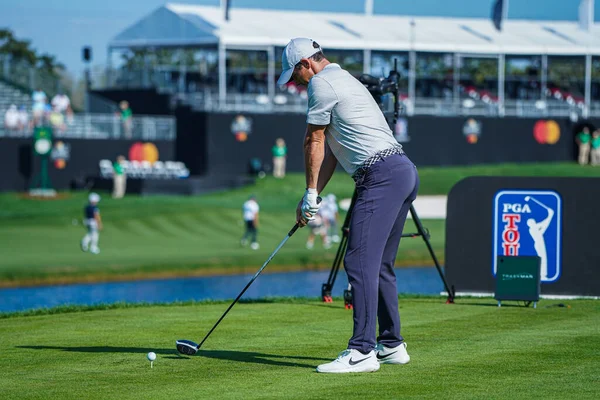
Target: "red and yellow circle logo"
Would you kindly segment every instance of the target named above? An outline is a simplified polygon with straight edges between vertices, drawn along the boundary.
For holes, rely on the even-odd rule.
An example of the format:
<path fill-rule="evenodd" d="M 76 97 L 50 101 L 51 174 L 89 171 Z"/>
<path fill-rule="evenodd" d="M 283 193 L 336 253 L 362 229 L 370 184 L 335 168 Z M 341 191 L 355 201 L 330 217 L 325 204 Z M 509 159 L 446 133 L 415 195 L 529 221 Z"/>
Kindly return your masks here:
<path fill-rule="evenodd" d="M 136 142 L 130 147 L 128 157 L 129 161 L 147 161 L 151 163 L 158 161 L 159 157 L 159 153 L 157 148 L 155 144 L 151 143 L 146 143 Z"/>
<path fill-rule="evenodd" d="M 233 120 L 230 127 L 231 131 L 234 136 L 236 141 L 241 142 L 245 142 L 248 138 L 248 137 L 252 132 L 252 120 L 242 115 L 238 115 Z"/>
<path fill-rule="evenodd" d="M 560 138 L 560 126 L 556 121 L 552 120 L 541 120 L 536 122 L 534 126 L 533 133 L 534 138 L 538 143 L 543 144 L 548 144 L 552 145 L 557 143 Z"/>

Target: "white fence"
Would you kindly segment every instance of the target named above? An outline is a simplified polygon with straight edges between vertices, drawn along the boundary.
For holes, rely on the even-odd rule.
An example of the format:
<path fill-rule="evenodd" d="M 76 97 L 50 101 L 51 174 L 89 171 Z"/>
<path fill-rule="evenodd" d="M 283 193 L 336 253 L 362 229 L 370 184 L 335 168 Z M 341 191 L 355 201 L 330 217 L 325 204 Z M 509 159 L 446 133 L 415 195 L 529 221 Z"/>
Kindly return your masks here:
<path fill-rule="evenodd" d="M 176 119 L 171 116 L 133 116 L 130 122 L 124 122 L 118 114 L 79 114 L 69 117 L 65 117 L 54 124 L 48 123 L 53 129 L 54 137 L 59 138 L 86 139 L 125 139 L 149 141 L 154 140 L 176 140 Z M 31 123 L 26 126 L 10 129 L 0 125 L 0 136 L 15 137 L 30 137 L 34 131 Z"/>

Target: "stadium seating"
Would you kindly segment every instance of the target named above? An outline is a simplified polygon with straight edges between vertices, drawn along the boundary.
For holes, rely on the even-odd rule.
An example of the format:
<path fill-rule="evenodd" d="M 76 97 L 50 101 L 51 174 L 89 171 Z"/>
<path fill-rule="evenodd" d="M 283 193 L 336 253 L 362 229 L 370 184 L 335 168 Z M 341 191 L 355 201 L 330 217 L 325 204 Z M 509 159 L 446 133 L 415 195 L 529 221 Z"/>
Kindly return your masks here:
<path fill-rule="evenodd" d="M 30 95 L 0 80 L 0 112 L 3 118 L 5 112 L 12 103 L 18 107 L 21 106 L 25 106 L 29 110 L 31 110 L 32 102 Z"/>

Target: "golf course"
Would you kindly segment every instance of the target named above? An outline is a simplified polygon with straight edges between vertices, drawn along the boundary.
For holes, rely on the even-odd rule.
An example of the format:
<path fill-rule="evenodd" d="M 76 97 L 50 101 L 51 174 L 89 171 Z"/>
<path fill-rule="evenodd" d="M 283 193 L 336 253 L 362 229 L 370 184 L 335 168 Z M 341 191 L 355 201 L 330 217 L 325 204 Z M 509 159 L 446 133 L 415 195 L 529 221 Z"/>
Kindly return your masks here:
<path fill-rule="evenodd" d="M 237 304 L 194 357 L 179 356 L 174 348 L 176 339 L 200 340 L 227 307 L 227 303 L 194 303 L 146 306 L 118 305 L 87 308 L 68 307 L 36 312 L 0 314 L 0 341 L 2 345 L 0 384 L 3 399 L 324 399 L 403 399 L 597 399 L 600 388 L 598 373 L 600 322 L 600 304 L 594 300 L 540 301 L 537 309 L 518 307 L 515 302 L 497 308 L 493 299 L 459 299 L 456 304 L 446 305 L 442 298 L 400 297 L 402 329 L 412 361 L 406 365 L 382 365 L 379 371 L 371 374 L 317 374 L 314 367 L 330 361 L 344 348 L 351 333 L 352 313 L 344 308 L 339 298 L 332 305 L 309 299 L 279 299 Z M 151 351 L 158 355 L 152 369 L 145 355 Z"/>
<path fill-rule="evenodd" d="M 267 298 L 255 300 L 240 300 L 194 356 L 181 356 L 174 347 L 178 338 L 200 342 L 230 304 L 230 300 L 195 302 L 77 305 L 0 314 L 0 342 L 3 350 L 0 359 L 0 391 L 2 399 L 336 399 L 340 398 L 363 399 L 441 398 L 456 399 L 597 399 L 600 392 L 599 372 L 600 302 L 593 300 L 541 300 L 535 309 L 523 306 L 523 302 L 506 301 L 500 309 L 493 298 L 458 298 L 455 304 L 445 304 L 445 298 L 400 294 L 402 329 L 412 361 L 406 365 L 384 365 L 373 374 L 317 374 L 314 367 L 334 359 L 346 346 L 352 327 L 352 315 L 339 297 L 329 304 L 315 298 Z M 0 194 L 0 285 L 6 288 L 63 283 L 116 281 L 167 277 L 256 272 L 294 224 L 294 210 L 304 186 L 304 176 L 294 173 L 279 181 L 268 176 L 250 187 L 199 196 L 128 196 L 118 201 L 103 192 L 99 206 L 104 223 L 98 256 L 80 251 L 78 243 L 85 232 L 80 219 L 88 194 L 84 192 L 65 192 L 51 200 L 32 199 L 18 193 Z M 421 195 L 447 195 L 451 187 L 464 177 L 476 175 L 553 176 L 600 176 L 600 170 L 567 163 L 420 169 Z M 307 230 L 298 230 L 267 267 L 271 271 L 330 269 L 337 248 L 325 249 L 318 242 L 312 251 L 305 249 Z M 240 246 L 239 240 L 243 230 L 240 207 L 252 193 L 260 203 L 259 251 Z M 406 238 L 401 244 L 396 266 L 432 266 L 431 259 L 421 238 Z M 444 261 L 445 220 L 424 220 L 437 256 Z M 339 200 L 352 196 L 353 182 L 344 174 L 336 174 L 324 194 L 335 193 Z M 150 351 L 158 356 L 151 366 L 146 356 Z M 408 219 L 405 232 L 413 232 L 414 224 Z"/>
<path fill-rule="evenodd" d="M 19 193 L 0 194 L 0 287 L 9 287 L 55 283 L 90 282 L 158 277 L 235 273 L 255 271 L 264 261 L 294 224 L 294 211 L 305 184 L 303 174 L 291 174 L 281 181 L 270 177 L 257 180 L 255 185 L 230 191 L 190 197 L 160 196 L 129 196 L 119 200 L 111 199 L 109 193 L 101 193 L 102 199 L 99 206 L 105 225 L 100 237 L 101 255 L 80 252 L 79 241 L 86 231 L 81 224 L 83 208 L 87 200 L 86 192 L 64 192 L 55 200 L 30 199 Z M 419 172 L 421 181 L 419 195 L 446 195 L 455 183 L 468 176 L 600 176 L 600 169 L 568 163 L 522 165 L 510 164 L 490 166 L 421 168 Z M 269 266 L 269 270 L 329 269 L 335 256 L 336 246 L 326 251 L 319 242 L 311 252 L 304 247 L 308 233 L 306 229 L 299 231 L 278 254 Z M 250 194 L 255 194 L 261 207 L 259 233 L 260 250 L 254 251 L 240 246 L 239 240 L 244 230 L 241 215 L 241 206 Z M 420 237 L 402 240 L 396 264 L 400 266 L 433 265 L 428 252 Z M 445 225 L 444 220 L 423 220 L 424 225 L 430 232 L 433 247 L 442 264 L 444 259 Z M 353 182 L 346 174 L 336 173 L 323 194 L 335 193 L 339 200 L 352 197 Z M 414 223 L 408 219 L 405 232 L 414 232 Z M 339 223 L 341 227 L 345 213 L 341 212 Z"/>

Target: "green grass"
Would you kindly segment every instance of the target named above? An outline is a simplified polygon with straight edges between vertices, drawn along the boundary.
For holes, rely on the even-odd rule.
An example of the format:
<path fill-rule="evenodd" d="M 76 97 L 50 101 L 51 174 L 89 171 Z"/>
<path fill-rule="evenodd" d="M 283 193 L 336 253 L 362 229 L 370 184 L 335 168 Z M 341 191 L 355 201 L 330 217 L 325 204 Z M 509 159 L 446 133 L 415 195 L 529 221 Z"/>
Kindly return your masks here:
<path fill-rule="evenodd" d="M 445 305 L 441 298 L 411 298 L 400 298 L 403 331 L 412 360 L 405 366 L 383 365 L 378 372 L 370 374 L 325 375 L 314 372 L 315 365 L 331 360 L 344 348 L 351 333 L 351 313 L 343 308 L 342 302 L 324 304 L 314 300 L 282 301 L 238 304 L 210 337 L 196 357 L 180 357 L 175 354 L 174 340 L 184 338 L 199 341 L 224 311 L 227 303 L 97 309 L 33 315 L 18 314 L 0 319 L 0 341 L 2 345 L 0 384 L 3 399 L 217 399 L 392 399 L 409 398 L 432 399 L 596 399 L 600 390 L 598 371 L 600 323 L 600 302 L 585 300 L 568 301 L 571 308 L 549 307 L 556 301 L 540 301 L 537 309 L 505 306 L 498 310 L 493 299 L 460 299 L 455 305 Z M 151 370 L 144 356 L 152 350 L 159 356 Z"/>
<path fill-rule="evenodd" d="M 268 178 L 258 181 L 254 186 L 210 195 L 186 197 L 154 196 L 150 197 L 131 196 L 115 202 L 106 193 L 99 205 L 106 225 L 100 239 L 101 255 L 95 256 L 80 252 L 77 245 L 85 230 L 80 224 L 85 193 L 65 193 L 65 199 L 44 201 L 27 199 L 17 193 L 0 194 L 0 286 L 67 281 L 103 280 L 146 276 L 199 274 L 213 272 L 238 271 L 243 268 L 254 270 L 260 266 L 293 225 L 295 207 L 305 187 L 302 174 L 290 174 L 283 180 Z M 420 168 L 421 185 L 420 194 L 446 194 L 455 183 L 466 176 L 483 175 L 600 176 L 600 170 L 568 163 L 519 165 L 513 164 L 493 166 Z M 312 253 L 304 248 L 307 231 L 302 229 L 286 245 L 272 262 L 271 269 L 300 269 L 328 268 L 332 263 L 337 247 L 325 251 L 319 244 Z M 239 239 L 243 231 L 240 207 L 251 193 L 257 194 L 261 207 L 260 250 L 255 252 L 239 247 Z M 431 260 L 421 238 L 403 240 L 397 261 L 398 265 L 431 265 Z M 445 221 L 423 221 L 431 233 L 432 243 L 437 255 L 444 260 Z M 340 199 L 351 197 L 354 184 L 346 174 L 336 173 L 326 192 L 335 192 Z M 415 231 L 409 219 L 406 230 Z"/>

